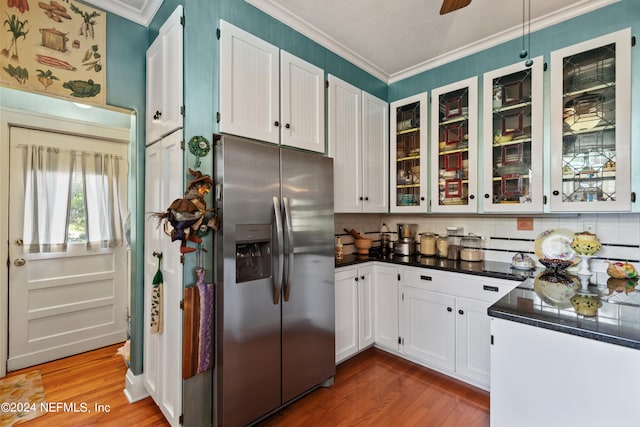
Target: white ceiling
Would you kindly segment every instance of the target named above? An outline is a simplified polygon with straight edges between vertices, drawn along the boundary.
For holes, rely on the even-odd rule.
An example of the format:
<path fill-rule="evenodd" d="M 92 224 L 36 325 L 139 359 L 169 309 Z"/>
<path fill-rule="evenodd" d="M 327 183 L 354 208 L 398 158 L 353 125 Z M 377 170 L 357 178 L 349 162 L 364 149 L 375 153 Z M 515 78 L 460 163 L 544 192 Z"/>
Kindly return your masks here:
<path fill-rule="evenodd" d="M 522 37 L 523 23 L 523 0 L 472 0 L 469 6 L 445 15 L 439 15 L 442 0 L 246 0 L 246 1 L 386 82 L 393 82 L 512 39 Z M 525 13 L 528 21 L 529 1 L 531 16 L 530 28 L 532 32 L 610 4 L 619 0 L 526 0 Z M 530 42 L 535 45 L 535 37 Z"/>
<path fill-rule="evenodd" d="M 391 83 L 515 38 L 521 38 L 523 34 L 523 11 L 532 32 L 619 1 L 615 0 L 472 0 L 469 6 L 445 15 L 439 15 L 441 0 L 244 0 L 351 62 L 383 81 Z M 88 3 L 145 26 L 149 25 L 163 0 L 83 0 Z M 530 42 L 535 47 L 535 37 Z M 529 23 L 529 4 L 531 19 Z"/>

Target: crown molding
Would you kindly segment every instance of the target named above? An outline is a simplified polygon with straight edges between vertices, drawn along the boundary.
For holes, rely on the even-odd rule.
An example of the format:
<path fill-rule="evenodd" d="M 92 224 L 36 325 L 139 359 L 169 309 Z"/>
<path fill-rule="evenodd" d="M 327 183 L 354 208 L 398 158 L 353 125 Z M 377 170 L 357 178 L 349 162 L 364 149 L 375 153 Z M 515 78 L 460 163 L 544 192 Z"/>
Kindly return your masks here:
<path fill-rule="evenodd" d="M 140 8 L 136 8 L 118 0 L 82 0 L 87 3 L 91 4 L 106 11 L 113 13 L 143 26 L 148 27 L 164 0 L 145 0 Z"/>
<path fill-rule="evenodd" d="M 388 84 L 396 82 L 492 47 L 519 37 L 522 33 L 522 25 L 517 26 L 473 43 L 464 47 L 416 64 L 398 72 L 390 74 L 324 32 L 298 16 L 293 14 L 272 0 L 244 0 L 248 3 L 350 62 L 377 78 Z M 531 21 L 531 32 L 540 30 L 603 7 L 621 1 L 619 0 L 582 0 L 577 3 Z"/>

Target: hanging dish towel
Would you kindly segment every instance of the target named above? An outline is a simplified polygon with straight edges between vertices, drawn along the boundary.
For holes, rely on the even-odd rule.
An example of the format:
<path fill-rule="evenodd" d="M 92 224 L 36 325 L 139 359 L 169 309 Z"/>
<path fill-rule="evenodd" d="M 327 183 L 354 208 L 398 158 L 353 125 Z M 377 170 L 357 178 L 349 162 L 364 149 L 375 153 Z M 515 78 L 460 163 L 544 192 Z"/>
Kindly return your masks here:
<path fill-rule="evenodd" d="M 161 270 L 161 264 L 162 254 L 158 255 L 158 269 L 152 281 L 151 309 L 150 318 L 150 332 L 153 334 L 158 334 L 163 332 L 163 322 L 162 324 L 163 316 L 162 310 L 163 284 L 163 276 Z"/>
<path fill-rule="evenodd" d="M 199 344 L 198 349 L 198 368 L 197 372 L 201 373 L 206 371 L 212 367 L 213 354 L 213 304 L 214 300 L 213 289 L 213 284 L 205 284 L 204 281 L 206 273 L 204 269 L 197 270 L 197 284 L 199 292 L 200 306 Z"/>

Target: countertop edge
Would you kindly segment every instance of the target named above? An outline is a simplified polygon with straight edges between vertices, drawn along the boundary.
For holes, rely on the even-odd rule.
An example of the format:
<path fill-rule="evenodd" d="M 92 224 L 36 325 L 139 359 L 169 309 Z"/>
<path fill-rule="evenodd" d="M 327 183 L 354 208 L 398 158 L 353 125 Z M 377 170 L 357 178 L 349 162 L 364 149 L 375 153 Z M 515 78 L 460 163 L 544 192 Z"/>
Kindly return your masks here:
<path fill-rule="evenodd" d="M 640 350 L 640 342 L 636 341 L 579 328 L 569 325 L 565 325 L 558 322 L 551 322 L 526 316 L 516 313 L 508 311 L 503 308 L 496 309 L 494 306 L 490 306 L 487 311 L 489 316 L 514 322 L 555 331 L 611 344 L 618 345 L 634 349 Z"/>
<path fill-rule="evenodd" d="M 422 264 L 414 261 L 413 262 L 404 260 L 377 258 L 371 258 L 359 259 L 355 257 L 346 257 L 344 262 L 334 264 L 336 270 L 346 267 L 351 267 L 370 262 L 375 262 L 406 267 L 414 267 L 421 268 L 444 271 L 455 273 L 465 274 L 498 279 L 509 280 L 518 283 L 524 282 L 529 276 L 516 277 L 510 274 L 490 271 L 473 271 L 464 269 Z M 528 272 L 519 270 L 524 274 L 528 274 Z M 501 264 L 508 265 L 508 263 L 496 263 Z"/>

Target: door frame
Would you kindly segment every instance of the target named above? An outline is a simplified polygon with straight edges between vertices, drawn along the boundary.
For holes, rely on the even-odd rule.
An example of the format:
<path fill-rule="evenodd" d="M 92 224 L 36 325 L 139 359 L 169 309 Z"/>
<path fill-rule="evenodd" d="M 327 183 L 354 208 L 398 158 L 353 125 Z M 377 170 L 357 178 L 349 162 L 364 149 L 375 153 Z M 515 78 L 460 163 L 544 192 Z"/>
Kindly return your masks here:
<path fill-rule="evenodd" d="M 8 261 L 9 187 L 9 163 L 10 143 L 9 134 L 11 126 L 22 127 L 45 131 L 66 133 L 117 141 L 126 140 L 130 145 L 131 137 L 131 129 L 123 128 L 79 120 L 73 120 L 61 117 L 8 108 L 0 108 L 0 184 L 0 224 L 4 224 L 0 229 L 0 260 Z M 8 287 L 8 264 L 3 261 L 0 264 L 0 377 L 4 377 L 6 373 L 8 352 L 8 337 L 9 331 L 8 318 L 9 314 Z M 130 289 L 130 274 L 127 274 L 127 296 Z M 127 175 L 128 180 L 130 174 L 128 170 Z M 127 303 L 128 307 L 130 303 L 130 297 Z M 131 199 L 127 196 L 127 200 Z"/>

